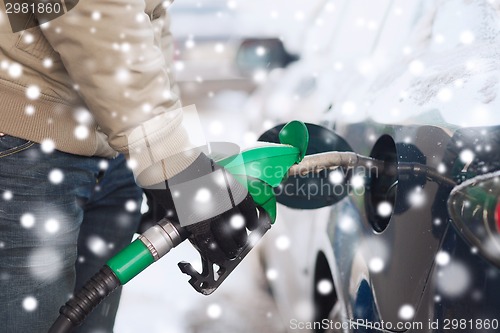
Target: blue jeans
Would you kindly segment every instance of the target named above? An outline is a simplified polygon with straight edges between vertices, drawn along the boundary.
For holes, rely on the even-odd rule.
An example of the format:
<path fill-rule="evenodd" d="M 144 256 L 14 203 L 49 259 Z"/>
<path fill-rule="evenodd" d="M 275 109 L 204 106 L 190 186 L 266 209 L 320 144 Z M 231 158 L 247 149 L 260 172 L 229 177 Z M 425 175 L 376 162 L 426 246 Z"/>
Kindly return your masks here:
<path fill-rule="evenodd" d="M 28 332 L 33 333 L 46 333 L 58 314 L 59 309 L 68 299 L 75 289 L 79 289 L 108 259 L 129 243 L 139 223 L 142 190 L 136 186 L 131 172 L 122 156 L 115 159 L 106 159 L 95 157 L 84 157 L 65 153 L 55 150 L 49 153 L 44 152 L 40 144 L 9 136 L 2 136 L 0 142 L 0 331 L 4 333 Z M 120 295 L 118 290 L 98 307 L 77 332 L 112 332 Z"/>

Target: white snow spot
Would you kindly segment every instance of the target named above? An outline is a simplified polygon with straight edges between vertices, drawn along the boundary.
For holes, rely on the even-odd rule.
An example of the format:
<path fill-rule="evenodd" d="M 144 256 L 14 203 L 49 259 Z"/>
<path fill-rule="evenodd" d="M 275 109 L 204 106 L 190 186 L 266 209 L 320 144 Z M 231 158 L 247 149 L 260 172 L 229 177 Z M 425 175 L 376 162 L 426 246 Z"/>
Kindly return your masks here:
<path fill-rule="evenodd" d="M 226 180 L 224 174 L 221 172 L 219 172 L 215 174 L 214 180 L 216 184 L 223 188 L 224 187 L 226 186 Z"/>
<path fill-rule="evenodd" d="M 36 298 L 32 296 L 27 296 L 29 297 L 24 298 L 22 303 L 22 307 L 23 307 L 25 311 L 30 312 L 35 311 L 38 305 L 38 302 Z"/>
<path fill-rule="evenodd" d="M 26 30 L 23 35 L 23 39 L 25 43 L 30 44 L 34 41 L 34 37 L 31 33 L 27 33 Z"/>
<path fill-rule="evenodd" d="M 18 78 L 22 75 L 23 71 L 23 69 L 21 65 L 17 63 L 13 63 L 9 66 L 8 67 L 8 74 L 13 78 Z"/>
<path fill-rule="evenodd" d="M 187 41 L 186 39 L 185 46 L 188 50 L 189 49 L 193 48 L 195 45 L 195 44 L 194 40 L 190 39 L 188 39 Z"/>
<path fill-rule="evenodd" d="M 303 11 L 296 11 L 294 16 L 297 21 L 301 21 L 304 20 L 305 16 L 305 15 Z"/>
<path fill-rule="evenodd" d="M 22 215 L 20 219 L 21 226 L 22 226 L 27 229 L 28 229 L 32 228 L 35 224 L 35 219 L 34 215 L 29 213 L 26 213 Z"/>
<path fill-rule="evenodd" d="M 434 300 L 434 301 L 438 303 L 439 302 L 441 302 L 441 296 L 439 295 L 435 295 Z"/>
<path fill-rule="evenodd" d="M 48 179 L 49 177 L 49 181 L 53 184 L 59 184 L 64 180 L 64 176 L 63 172 L 59 169 L 53 169 L 49 174 Z"/>
<path fill-rule="evenodd" d="M 211 199 L 212 196 L 210 191 L 209 190 L 205 188 L 200 188 L 196 193 L 195 197 L 195 201 L 196 201 L 200 203 L 208 203 Z"/>
<path fill-rule="evenodd" d="M 438 274 L 438 278 L 437 287 L 441 294 L 451 297 L 455 297 L 464 294 L 467 290 L 471 282 L 471 277 L 469 272 L 467 268 L 461 263 L 454 261 L 443 267 Z"/>
<path fill-rule="evenodd" d="M 357 67 L 358 72 L 363 75 L 366 76 L 367 76 L 374 72 L 372 71 L 374 70 L 373 63 L 369 60 L 365 59 L 358 62 Z"/>
<path fill-rule="evenodd" d="M 378 25 L 379 24 L 375 21 L 373 20 L 369 20 L 371 21 L 368 21 L 368 25 L 367 26 L 369 30 L 373 30 L 377 29 Z"/>
<path fill-rule="evenodd" d="M 373 257 L 375 258 L 370 259 L 368 266 L 370 271 L 374 273 L 377 273 L 382 272 L 385 266 L 384 262 L 381 258 L 377 257 Z"/>
<path fill-rule="evenodd" d="M 434 38 L 434 42 L 437 44 L 442 44 L 445 40 L 444 36 L 441 34 L 436 34 Z"/>
<path fill-rule="evenodd" d="M 35 113 L 35 109 L 34 106 L 30 105 L 27 105 L 25 108 L 25 114 L 28 115 L 33 115 Z"/>
<path fill-rule="evenodd" d="M 103 161 L 102 159 L 99 163 L 99 166 L 100 170 L 105 170 L 109 167 L 109 163 L 108 161 L 103 159 Z"/>
<path fill-rule="evenodd" d="M 438 99 L 443 102 L 447 102 L 450 101 L 453 96 L 452 90 L 448 88 L 443 88 L 439 90 L 437 94 Z"/>
<path fill-rule="evenodd" d="M 235 229 L 242 229 L 245 225 L 245 221 L 244 217 L 240 214 L 236 214 L 238 215 L 233 215 L 230 220 L 231 227 Z"/>
<path fill-rule="evenodd" d="M 121 52 L 126 53 L 130 52 L 131 47 L 130 44 L 125 42 L 125 43 L 120 44 L 120 45 L 119 49 L 120 47 Z"/>
<path fill-rule="evenodd" d="M 93 20 L 97 21 L 101 19 L 101 13 L 99 11 L 95 11 L 93 12 L 92 12 L 91 16 L 92 20 Z"/>
<path fill-rule="evenodd" d="M 469 30 L 464 30 L 460 35 L 460 42 L 464 44 L 471 44 L 473 41 L 474 43 L 475 38 L 474 34 Z"/>
<path fill-rule="evenodd" d="M 364 185 L 364 177 L 361 175 L 357 174 L 352 177 L 351 182 L 352 186 L 356 189 L 359 189 L 363 187 Z"/>
<path fill-rule="evenodd" d="M 137 210 L 138 206 L 137 202 L 134 200 L 128 200 L 125 204 L 125 209 L 130 212 L 133 212 Z"/>
<path fill-rule="evenodd" d="M 470 71 L 474 71 L 475 70 L 477 66 L 477 62 L 474 60 L 470 60 L 465 63 L 466 69 Z"/>
<path fill-rule="evenodd" d="M 445 266 L 449 264 L 450 260 L 450 256 L 447 252 L 443 251 L 439 251 L 436 256 L 436 263 L 441 266 Z"/>
<path fill-rule="evenodd" d="M 87 138 L 89 135 L 89 130 L 86 126 L 82 125 L 80 125 L 75 128 L 74 133 L 75 137 L 79 140 L 83 140 Z"/>
<path fill-rule="evenodd" d="M 398 316 L 403 320 L 412 320 L 415 314 L 415 310 L 414 307 L 408 304 L 404 304 L 406 305 L 401 306 L 398 312 Z"/>
<path fill-rule="evenodd" d="M 355 222 L 350 216 L 344 216 L 342 217 L 341 217 L 338 223 L 339 229 L 344 232 L 347 233 L 352 233 L 357 230 Z"/>
<path fill-rule="evenodd" d="M 115 78 L 116 80 L 121 83 L 125 83 L 129 82 L 130 78 L 130 71 L 126 69 L 122 68 L 123 69 L 119 69 L 116 71 Z"/>
<path fill-rule="evenodd" d="M 51 68 L 53 65 L 53 60 L 50 58 L 45 58 L 42 63 L 45 68 Z"/>
<path fill-rule="evenodd" d="M 417 76 L 418 76 L 422 75 L 425 69 L 425 66 L 423 62 L 419 60 L 413 60 L 409 65 L 409 70 L 412 75 Z"/>
<path fill-rule="evenodd" d="M 276 239 L 275 244 L 278 249 L 279 250 L 283 251 L 288 249 L 290 246 L 290 240 L 287 236 L 283 235 L 281 235 Z"/>
<path fill-rule="evenodd" d="M 237 8 L 237 2 L 234 0 L 231 0 L 227 1 L 227 7 L 231 10 L 233 10 Z"/>
<path fill-rule="evenodd" d="M 32 85 L 30 87 L 29 85 L 27 89 L 26 87 L 26 97 L 28 97 L 30 99 L 38 99 L 36 98 L 40 97 L 40 89 L 38 86 Z"/>
<path fill-rule="evenodd" d="M 331 281 L 327 279 L 322 279 L 324 280 L 320 280 L 317 284 L 317 291 L 322 295 L 329 295 L 333 290 L 333 285 Z"/>
<path fill-rule="evenodd" d="M 392 204 L 386 201 L 383 201 L 382 203 L 381 201 L 377 207 L 377 212 L 379 216 L 384 217 L 389 217 L 392 213 L 393 209 Z"/>
<path fill-rule="evenodd" d="M 11 191 L 7 190 L 3 192 L 3 199 L 7 201 L 11 200 L 13 197 L 13 193 Z"/>
<path fill-rule="evenodd" d="M 41 150 L 45 153 L 52 153 L 55 149 L 55 144 L 53 140 L 49 139 L 43 139 L 41 143 Z"/>
<path fill-rule="evenodd" d="M 142 111 L 146 113 L 148 113 L 152 111 L 152 105 L 149 103 L 144 103 L 142 106 Z"/>
<path fill-rule="evenodd" d="M 343 173 L 339 170 L 333 170 L 329 175 L 329 180 L 332 184 L 336 184 L 336 185 L 340 184 L 344 181 L 344 177 Z"/>
<path fill-rule="evenodd" d="M 358 25 L 360 27 L 364 27 L 365 25 L 365 19 L 361 17 L 358 17 L 356 20 L 356 25 Z"/>
<path fill-rule="evenodd" d="M 342 104 L 341 110 L 343 114 L 350 115 L 355 113 L 357 108 L 355 103 L 351 101 L 347 101 Z"/>
<path fill-rule="evenodd" d="M 423 206 L 426 200 L 425 201 L 425 196 L 421 188 L 420 187 L 416 187 L 413 191 L 409 193 L 408 200 L 411 205 L 416 208 Z"/>
<path fill-rule="evenodd" d="M 179 72 L 184 70 L 185 69 L 185 65 L 184 62 L 180 61 L 176 61 L 174 64 L 174 67 L 176 71 L 180 71 Z"/>
<path fill-rule="evenodd" d="M 224 52 L 225 48 L 224 44 L 220 43 L 217 43 L 214 48 L 214 49 L 216 53 L 220 53 Z"/>
<path fill-rule="evenodd" d="M 465 164 L 469 164 L 473 161 L 475 157 L 474 153 L 470 150 L 468 149 L 464 149 L 460 154 L 460 160 Z"/>
<path fill-rule="evenodd" d="M 335 10 L 335 5 L 333 1 L 330 1 L 326 4 L 325 9 L 327 12 L 331 12 Z"/>
<path fill-rule="evenodd" d="M 273 281 L 277 279 L 279 275 L 278 271 L 275 269 L 268 269 L 266 272 L 266 276 L 268 280 Z"/>
<path fill-rule="evenodd" d="M 133 170 L 138 167 L 138 163 L 135 159 L 131 159 L 127 161 L 127 167 L 132 170 Z"/>
<path fill-rule="evenodd" d="M 253 78 L 254 82 L 259 83 L 261 83 L 265 81 L 267 77 L 267 72 L 264 70 L 256 70 L 253 75 Z"/>
<path fill-rule="evenodd" d="M 87 240 L 87 246 L 91 252 L 95 254 L 97 256 L 101 257 L 105 256 L 108 252 L 108 247 L 105 242 L 101 237 L 93 235 L 95 236 L 90 236 Z"/>
<path fill-rule="evenodd" d="M 437 168 L 437 171 L 442 174 L 446 172 L 447 168 L 446 167 L 443 163 L 440 163 Z"/>
<path fill-rule="evenodd" d="M 464 80 L 462 79 L 458 79 L 454 81 L 454 86 L 458 88 L 461 88 L 464 84 Z"/>
<path fill-rule="evenodd" d="M 222 307 L 217 304 L 211 304 L 207 307 L 207 311 L 206 312 L 208 317 L 212 319 L 218 319 L 222 314 Z"/>
<path fill-rule="evenodd" d="M 256 52 L 255 50 L 257 56 L 261 57 L 265 55 L 266 53 L 266 49 L 262 46 L 260 46 L 256 48 Z"/>
<path fill-rule="evenodd" d="M 60 228 L 60 224 L 59 221 L 53 218 L 49 219 L 45 222 L 45 229 L 48 233 L 53 234 L 57 233 L 58 232 Z"/>
<path fill-rule="evenodd" d="M 92 115 L 87 109 L 83 108 L 78 108 L 74 113 L 74 118 L 79 124 L 88 125 L 92 124 L 93 120 L 93 116 Z"/>
<path fill-rule="evenodd" d="M 51 248 L 42 248 L 36 250 L 32 252 L 28 260 L 27 265 L 29 267 L 31 275 L 37 279 L 44 281 L 52 281 L 58 277 L 63 267 L 63 260 L 61 252 L 55 249 Z"/>
<path fill-rule="evenodd" d="M 269 120 L 265 120 L 263 123 L 263 128 L 264 130 L 268 130 L 272 128 L 274 124 L 273 121 Z"/>
<path fill-rule="evenodd" d="M 5 247 L 5 242 L 1 241 L 0 242 L 0 249 L 6 248 Z"/>
<path fill-rule="evenodd" d="M 137 13 L 136 16 L 136 21 L 140 23 L 145 21 L 146 17 L 146 14 L 143 12 L 139 13 Z"/>

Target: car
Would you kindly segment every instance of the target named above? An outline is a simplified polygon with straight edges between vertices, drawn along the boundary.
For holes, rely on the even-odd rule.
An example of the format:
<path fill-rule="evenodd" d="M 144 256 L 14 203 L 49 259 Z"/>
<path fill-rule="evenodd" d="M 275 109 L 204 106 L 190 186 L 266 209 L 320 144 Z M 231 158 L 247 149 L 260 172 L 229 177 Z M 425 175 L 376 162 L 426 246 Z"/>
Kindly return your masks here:
<path fill-rule="evenodd" d="M 253 91 L 265 73 L 248 73 L 241 69 L 245 64 L 239 52 L 241 45 L 247 44 L 246 50 L 250 50 L 255 56 L 255 50 L 250 44 L 259 44 L 262 61 L 269 61 L 266 54 L 266 49 L 270 44 L 282 53 L 275 53 L 270 66 L 266 66 L 264 70 L 270 70 L 277 63 L 284 67 L 288 61 L 290 56 L 285 50 L 282 44 L 281 37 L 286 32 L 290 39 L 301 31 L 300 26 L 289 12 L 297 6 L 282 6 L 287 2 L 283 1 L 276 1 L 274 5 L 281 10 L 274 19 L 269 11 L 262 11 L 263 1 L 244 2 L 220 0 L 201 1 L 197 0 L 174 1 L 168 8 L 171 15 L 171 28 L 172 34 L 175 38 L 175 55 L 173 69 L 183 97 L 184 105 L 197 104 L 202 109 L 218 92 L 233 91 L 238 91 L 246 93 Z M 314 6 L 314 1 L 301 7 L 308 8 Z M 240 67 L 235 64 L 235 59 L 239 62 Z M 273 24 L 261 24 L 266 21 Z M 290 28 L 292 22 L 295 28 Z"/>
<path fill-rule="evenodd" d="M 386 5 L 376 21 L 380 31 L 367 54 L 357 50 L 349 54 L 342 76 L 332 79 L 334 89 L 329 92 L 330 103 L 317 108 L 291 103 L 283 105 L 287 111 L 272 119 L 272 123 L 289 121 L 304 111 L 316 115 L 315 125 L 308 125 L 314 133 L 330 133 L 312 138 L 309 153 L 330 152 L 348 149 L 357 154 L 382 161 L 375 170 L 363 168 L 337 169 L 322 176 L 324 183 L 342 179 L 352 187 L 333 203 L 326 201 L 333 193 L 312 193 L 310 200 L 294 201 L 285 193 L 278 194 L 278 201 L 289 205 L 279 207 L 275 230 L 267 236 L 262 251 L 271 290 L 290 332 L 433 332 L 454 331 L 475 332 L 498 331 L 500 279 L 498 240 L 499 215 L 497 206 L 499 189 L 500 114 L 496 111 L 499 107 L 500 71 L 498 34 L 500 25 L 497 3 L 485 1 L 395 1 Z M 352 12 L 342 20 L 355 23 L 361 3 L 353 1 L 345 4 Z M 341 23 L 335 30 L 337 41 L 349 41 L 349 29 L 342 29 Z M 268 104 L 280 88 L 276 86 L 267 96 L 256 97 L 260 106 Z M 317 197 L 325 199 L 325 207 L 308 206 Z M 397 29 L 400 15 L 407 15 L 406 28 Z M 344 42 L 335 44 L 335 53 L 341 56 Z M 282 78 L 295 71 L 291 68 L 283 71 Z M 293 94 L 286 92 L 284 100 L 293 100 Z M 335 66 L 336 58 L 330 58 L 330 65 Z M 263 139 L 272 137 L 272 129 Z M 264 107 L 262 118 L 268 118 Z"/>

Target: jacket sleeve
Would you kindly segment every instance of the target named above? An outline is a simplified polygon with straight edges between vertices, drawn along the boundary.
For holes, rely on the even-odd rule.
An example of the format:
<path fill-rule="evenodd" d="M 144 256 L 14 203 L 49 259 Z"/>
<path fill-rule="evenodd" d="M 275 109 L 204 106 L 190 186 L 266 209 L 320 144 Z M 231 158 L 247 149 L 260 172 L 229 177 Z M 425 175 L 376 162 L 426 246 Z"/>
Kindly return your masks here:
<path fill-rule="evenodd" d="M 110 146 L 117 151 L 129 156 L 133 154 L 136 176 L 144 170 L 168 157 L 179 153 L 189 146 L 187 131 L 182 124 L 182 110 L 169 70 L 170 61 L 163 51 L 170 48 L 164 43 L 172 43 L 171 38 L 163 39 L 168 23 L 167 13 L 160 3 L 151 16 L 158 14 L 158 18 L 153 19 L 145 14 L 145 0 L 80 0 L 76 6 L 64 15 L 45 24 L 42 30 L 45 36 L 54 49 L 59 54 L 64 65 L 101 130 L 107 135 Z M 168 166 L 163 162 L 162 176 L 155 176 L 147 182 L 151 183 L 163 178 L 169 178 L 189 165 L 194 158 L 181 158 L 170 159 Z"/>

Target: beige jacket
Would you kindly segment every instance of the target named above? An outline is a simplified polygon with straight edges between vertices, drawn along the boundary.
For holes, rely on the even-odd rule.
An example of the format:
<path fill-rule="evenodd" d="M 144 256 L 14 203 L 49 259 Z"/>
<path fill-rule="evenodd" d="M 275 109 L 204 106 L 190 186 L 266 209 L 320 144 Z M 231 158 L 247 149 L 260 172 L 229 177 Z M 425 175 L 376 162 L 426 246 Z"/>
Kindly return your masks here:
<path fill-rule="evenodd" d="M 173 83 L 169 67 L 171 63 L 173 43 L 169 30 L 169 22 L 164 3 L 160 0 L 80 0 L 76 7 L 58 18 L 40 26 L 17 33 L 12 33 L 5 11 L 5 4 L 1 1 L 0 26 L 0 132 L 37 142 L 52 140 L 58 150 L 80 155 L 112 157 L 119 153 L 128 154 L 135 146 L 137 151 L 135 155 L 138 173 L 165 157 L 182 150 L 186 140 L 186 133 L 181 124 L 182 114 L 178 95 Z M 184 169 L 190 161 L 179 161 L 168 166 L 168 177 Z M 146 142 L 149 151 L 141 150 Z"/>

